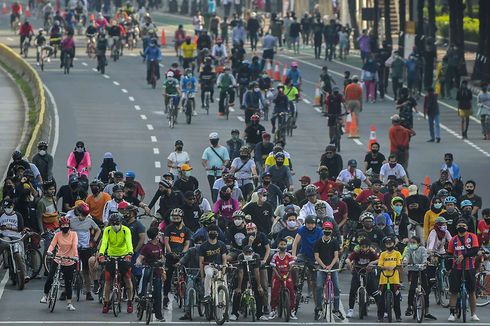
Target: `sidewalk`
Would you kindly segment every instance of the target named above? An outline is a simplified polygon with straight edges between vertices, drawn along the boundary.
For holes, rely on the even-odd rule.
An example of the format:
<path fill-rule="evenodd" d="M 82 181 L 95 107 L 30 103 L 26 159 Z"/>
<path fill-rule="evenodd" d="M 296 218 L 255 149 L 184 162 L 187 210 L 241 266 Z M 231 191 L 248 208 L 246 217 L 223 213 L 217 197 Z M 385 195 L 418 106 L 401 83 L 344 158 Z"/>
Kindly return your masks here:
<path fill-rule="evenodd" d="M 25 110 L 23 100 L 19 90 L 17 86 L 13 80 L 11 80 L 4 70 L 0 69 L 0 139 L 2 140 L 0 143 L 0 178 L 3 178 L 11 158 L 13 151 L 19 146 L 24 128 L 25 114 Z"/>

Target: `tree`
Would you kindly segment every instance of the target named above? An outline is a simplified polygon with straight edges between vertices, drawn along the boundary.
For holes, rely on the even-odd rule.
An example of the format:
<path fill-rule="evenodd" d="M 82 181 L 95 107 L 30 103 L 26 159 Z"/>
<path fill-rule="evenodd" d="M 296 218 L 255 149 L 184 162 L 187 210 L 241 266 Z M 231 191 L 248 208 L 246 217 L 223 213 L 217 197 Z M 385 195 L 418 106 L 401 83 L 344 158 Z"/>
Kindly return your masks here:
<path fill-rule="evenodd" d="M 392 45 L 392 37 L 391 18 L 390 1 L 388 0 L 384 0 L 384 9 L 383 7 L 384 13 L 385 39 L 388 44 Z"/>
<path fill-rule="evenodd" d="M 480 22 L 479 29 L 479 35 L 478 50 L 476 56 L 475 65 L 473 70 L 472 79 L 480 80 L 490 82 L 490 1 L 486 0 L 479 0 L 479 18 Z"/>
<path fill-rule="evenodd" d="M 425 0 L 418 0 L 417 2 L 416 15 L 416 35 L 415 44 L 417 48 L 417 51 L 423 51 L 424 49 L 424 17 L 424 13 L 423 11 L 425 3 Z"/>
<path fill-rule="evenodd" d="M 405 41 L 404 43 L 405 38 L 406 20 L 406 0 L 399 0 L 399 30 L 400 28 L 399 36 L 400 36 L 398 41 L 399 45 L 399 51 L 401 56 L 403 57 L 404 55 L 404 51 Z"/>
<path fill-rule="evenodd" d="M 448 2 L 449 6 L 449 17 L 450 21 L 449 28 L 449 44 L 457 47 L 457 51 L 459 56 L 463 58 L 463 64 L 464 62 L 464 34 L 463 25 L 464 7 L 463 0 L 452 0 Z M 465 63 L 463 69 L 460 73 L 463 75 L 467 75 Z"/>
<path fill-rule="evenodd" d="M 351 22 L 351 26 L 353 30 L 354 34 L 354 41 L 355 39 L 356 41 L 359 36 L 359 26 L 358 26 L 356 14 L 357 14 L 357 3 L 356 5 L 357 0 L 348 0 L 348 5 L 350 18 Z M 357 45 L 357 41 L 353 42 Z"/>
<path fill-rule="evenodd" d="M 425 64 L 424 81 L 424 85 L 426 89 L 432 86 L 433 82 L 433 72 L 434 64 L 437 54 L 437 50 L 435 44 L 436 29 L 435 20 L 435 0 L 427 0 L 428 10 L 428 15 L 427 36 L 425 40 Z"/>

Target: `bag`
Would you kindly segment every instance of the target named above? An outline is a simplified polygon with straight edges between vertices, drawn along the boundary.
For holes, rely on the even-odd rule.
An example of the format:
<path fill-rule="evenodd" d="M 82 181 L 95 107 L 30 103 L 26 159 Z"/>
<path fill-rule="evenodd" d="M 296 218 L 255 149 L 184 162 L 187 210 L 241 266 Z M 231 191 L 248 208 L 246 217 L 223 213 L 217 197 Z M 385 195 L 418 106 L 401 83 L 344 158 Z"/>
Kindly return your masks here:
<path fill-rule="evenodd" d="M 214 148 L 210 146 L 209 149 L 210 147 L 212 151 L 219 157 L 223 164 L 224 166 L 225 161 L 217 152 Z"/>

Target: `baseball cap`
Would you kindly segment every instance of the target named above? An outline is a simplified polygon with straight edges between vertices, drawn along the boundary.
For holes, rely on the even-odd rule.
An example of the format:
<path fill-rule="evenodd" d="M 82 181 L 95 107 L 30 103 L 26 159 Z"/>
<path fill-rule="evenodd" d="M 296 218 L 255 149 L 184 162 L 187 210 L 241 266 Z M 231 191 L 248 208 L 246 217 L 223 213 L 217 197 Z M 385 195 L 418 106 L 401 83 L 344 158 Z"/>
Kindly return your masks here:
<path fill-rule="evenodd" d="M 394 121 L 400 121 L 400 116 L 397 114 L 393 114 L 395 115 L 391 116 L 391 120 Z"/>
<path fill-rule="evenodd" d="M 253 249 L 251 245 L 247 245 L 243 247 L 243 252 L 253 252 Z"/>
<path fill-rule="evenodd" d="M 354 159 L 350 159 L 348 162 L 348 166 L 355 167 L 357 167 L 357 161 Z"/>
<path fill-rule="evenodd" d="M 311 183 L 311 178 L 308 176 L 302 176 L 299 180 L 300 182 Z"/>
<path fill-rule="evenodd" d="M 114 177 L 119 178 L 123 178 L 124 176 L 123 172 L 119 171 L 117 171 L 114 173 Z"/>
<path fill-rule="evenodd" d="M 410 196 L 413 195 L 415 195 L 417 193 L 418 187 L 415 185 L 410 185 L 408 188 L 408 192 Z"/>

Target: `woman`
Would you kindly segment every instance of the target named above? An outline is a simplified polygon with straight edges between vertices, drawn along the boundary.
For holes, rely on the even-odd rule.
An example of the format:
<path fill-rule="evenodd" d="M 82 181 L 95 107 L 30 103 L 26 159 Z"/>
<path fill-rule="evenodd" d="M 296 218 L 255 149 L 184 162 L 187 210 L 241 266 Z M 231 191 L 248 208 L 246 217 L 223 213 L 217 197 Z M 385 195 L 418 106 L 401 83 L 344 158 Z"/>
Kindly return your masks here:
<path fill-rule="evenodd" d="M 89 173 L 91 169 L 91 162 L 90 153 L 86 149 L 83 141 L 78 141 L 74 150 L 70 154 L 67 161 L 68 174 L 68 178 L 73 174 L 80 174 L 80 177 L 85 177 L 88 181 Z"/>
<path fill-rule="evenodd" d="M 190 159 L 188 153 L 184 151 L 183 150 L 183 141 L 178 139 L 175 143 L 175 151 L 169 154 L 168 158 L 167 159 L 167 167 L 169 168 L 169 172 L 173 174 L 175 178 L 179 177 L 180 170 L 180 166 L 183 164 L 189 164 Z"/>
<path fill-rule="evenodd" d="M 424 239 L 421 241 L 425 242 L 428 239 L 430 231 L 432 230 L 436 222 L 436 220 L 441 214 L 445 212 L 443 208 L 443 203 L 441 198 L 434 198 L 431 205 L 429 210 L 425 213 L 424 218 Z"/>
<path fill-rule="evenodd" d="M 488 84 L 482 83 L 480 92 L 477 99 L 478 107 L 478 114 L 480 118 L 481 122 L 483 138 L 485 140 L 490 140 L 490 95 L 488 92 Z"/>
<path fill-rule="evenodd" d="M 254 189 L 254 185 L 253 181 L 257 179 L 257 173 L 256 166 L 254 161 L 251 157 L 249 148 L 244 146 L 239 151 L 240 156 L 234 159 L 231 165 L 230 174 L 234 174 L 235 179 L 236 179 L 241 190 L 244 198 L 247 199 Z"/>
<path fill-rule="evenodd" d="M 104 184 L 108 184 L 111 172 L 119 170 L 117 168 L 117 164 L 115 163 L 111 152 L 106 152 L 103 157 L 103 161 L 101 165 L 101 169 L 97 177 L 97 179 L 101 180 Z"/>
<path fill-rule="evenodd" d="M 461 81 L 461 85 L 457 92 L 456 99 L 458 103 L 458 114 L 461 119 L 461 127 L 462 135 L 463 139 L 468 139 L 467 134 L 469 123 L 470 116 L 472 115 L 472 92 L 468 88 L 468 84 L 467 80 Z"/>
<path fill-rule="evenodd" d="M 232 198 L 232 188 L 227 186 L 223 186 L 220 191 L 218 200 L 214 203 L 213 211 L 218 217 L 218 225 L 222 230 L 226 230 L 228 225 L 233 222 L 233 213 L 241 208 L 237 199 Z"/>
<path fill-rule="evenodd" d="M 66 309 L 69 311 L 74 311 L 76 310 L 72 303 L 72 287 L 73 275 L 76 267 L 75 263 L 78 259 L 78 251 L 77 247 L 78 241 L 77 233 L 70 230 L 70 220 L 66 217 L 61 217 L 59 221 L 61 232 L 56 233 L 47 251 L 47 255 L 49 256 L 53 255 L 53 250 L 57 248 L 56 256 L 54 258 L 49 273 L 48 277 L 44 286 L 44 294 L 40 301 L 42 303 L 47 303 L 47 297 L 52 285 L 55 274 L 59 264 L 62 271 L 65 284 L 65 291 L 67 303 Z"/>
<path fill-rule="evenodd" d="M 373 59 L 370 57 L 363 66 L 362 69 L 361 80 L 364 82 L 366 90 L 366 101 L 374 103 L 375 101 L 375 94 L 376 84 L 378 80 L 377 71 L 377 66 Z"/>

